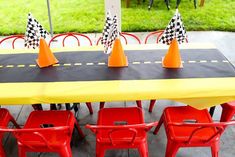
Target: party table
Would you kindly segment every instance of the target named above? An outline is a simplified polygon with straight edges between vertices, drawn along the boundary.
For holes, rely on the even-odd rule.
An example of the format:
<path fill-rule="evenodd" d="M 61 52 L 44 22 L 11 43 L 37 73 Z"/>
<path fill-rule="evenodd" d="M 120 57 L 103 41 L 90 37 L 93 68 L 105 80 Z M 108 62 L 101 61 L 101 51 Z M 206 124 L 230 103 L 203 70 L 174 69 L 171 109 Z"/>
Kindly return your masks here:
<path fill-rule="evenodd" d="M 0 50 L 0 104 L 23 104 L 52 103 L 85 102 L 118 101 L 123 101 L 161 99 L 173 100 L 187 104 L 199 109 L 210 107 L 225 102 L 235 100 L 235 69 L 232 65 L 213 45 L 207 44 L 181 44 L 180 49 L 183 64 L 183 68 L 177 69 L 170 69 L 162 68 L 161 61 L 166 52 L 168 47 L 163 45 L 134 45 L 124 46 L 125 52 L 128 58 L 129 66 L 122 68 L 107 68 L 107 55 L 102 52 L 102 47 L 80 47 L 73 49 L 52 49 L 59 63 L 47 68 L 40 69 L 36 64 L 35 60 L 37 57 L 38 50 Z"/>

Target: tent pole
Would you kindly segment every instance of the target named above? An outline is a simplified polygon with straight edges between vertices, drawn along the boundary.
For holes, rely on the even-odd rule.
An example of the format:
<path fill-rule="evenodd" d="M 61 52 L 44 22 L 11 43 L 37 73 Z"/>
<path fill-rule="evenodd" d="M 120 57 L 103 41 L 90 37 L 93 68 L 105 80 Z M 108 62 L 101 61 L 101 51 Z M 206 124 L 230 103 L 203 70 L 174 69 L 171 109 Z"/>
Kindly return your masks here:
<path fill-rule="evenodd" d="M 53 30 L 51 18 L 50 9 L 50 4 L 49 0 L 47 0 L 47 3 L 48 15 L 49 20 L 50 30 L 51 37 L 53 37 Z"/>
<path fill-rule="evenodd" d="M 112 16 L 116 15 L 117 16 L 118 26 L 118 31 L 121 32 L 121 0 L 105 0 L 105 16 L 106 14 L 109 10 Z"/>

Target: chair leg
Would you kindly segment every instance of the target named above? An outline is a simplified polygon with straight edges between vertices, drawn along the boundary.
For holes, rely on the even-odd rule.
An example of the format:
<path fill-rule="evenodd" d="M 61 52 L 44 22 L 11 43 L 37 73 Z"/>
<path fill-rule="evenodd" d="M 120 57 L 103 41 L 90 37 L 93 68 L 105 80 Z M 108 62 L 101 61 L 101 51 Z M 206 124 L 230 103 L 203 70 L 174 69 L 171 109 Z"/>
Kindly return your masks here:
<path fill-rule="evenodd" d="M 67 145 L 60 149 L 60 152 L 59 150 L 60 157 L 72 157 L 72 152 L 69 144 L 67 144 Z"/>
<path fill-rule="evenodd" d="M 91 102 L 86 102 L 86 104 L 89 110 L 90 114 L 93 114 L 93 110 L 91 104 Z"/>
<path fill-rule="evenodd" d="M 71 106 L 70 103 L 65 103 L 66 110 L 71 110 Z"/>
<path fill-rule="evenodd" d="M 201 0 L 200 3 L 200 7 L 204 6 L 204 4 L 205 0 Z"/>
<path fill-rule="evenodd" d="M 75 127 L 78 132 L 78 133 L 82 139 L 83 138 L 85 137 L 85 136 L 83 132 L 80 127 L 80 126 L 75 118 Z"/>
<path fill-rule="evenodd" d="M 81 104 L 79 103 L 73 103 L 74 112 L 77 113 L 79 109 L 79 107 L 77 107 Z"/>
<path fill-rule="evenodd" d="M 100 102 L 100 109 L 103 109 L 105 104 L 105 102 Z"/>
<path fill-rule="evenodd" d="M 20 148 L 18 144 L 18 153 L 19 157 L 26 157 L 26 152 L 25 148 L 21 147 L 20 145 Z"/>
<path fill-rule="evenodd" d="M 97 143 L 96 144 L 96 157 L 104 157 L 105 155 L 105 149 L 101 144 Z"/>
<path fill-rule="evenodd" d="M 175 157 L 179 148 L 179 146 L 175 143 L 169 140 L 167 142 L 167 146 L 166 150 L 165 157 Z"/>
<path fill-rule="evenodd" d="M 211 151 L 212 157 L 218 157 L 219 155 L 219 142 L 215 142 L 211 147 Z"/>
<path fill-rule="evenodd" d="M 149 3 L 148 10 L 150 10 L 153 4 L 153 1 L 155 0 L 149 0 Z"/>
<path fill-rule="evenodd" d="M 6 157 L 5 154 L 5 152 L 3 148 L 2 144 L 0 144 L 0 156 L 2 157 Z"/>
<path fill-rule="evenodd" d="M 142 143 L 138 149 L 141 157 L 148 157 L 148 147 L 147 143 L 143 143 L 143 145 Z"/>
<path fill-rule="evenodd" d="M 130 4 L 130 0 L 126 0 L 126 8 L 128 8 Z"/>
<path fill-rule="evenodd" d="M 177 0 L 176 6 L 176 10 L 177 9 L 181 1 L 182 0 Z"/>
<path fill-rule="evenodd" d="M 154 134 L 156 135 L 158 132 L 162 124 L 164 119 L 163 120 L 163 115 L 162 115 L 158 123 L 158 124 L 155 129 L 153 133 Z"/>
<path fill-rule="evenodd" d="M 50 110 L 57 110 L 56 105 L 57 104 L 50 104 Z"/>
<path fill-rule="evenodd" d="M 42 105 L 40 104 L 33 104 L 32 106 L 34 110 L 43 110 Z"/>
<path fill-rule="evenodd" d="M 136 103 L 139 108 L 142 108 L 142 105 L 141 100 L 136 100 Z"/>
<path fill-rule="evenodd" d="M 198 1 L 194 0 L 194 4 L 195 10 L 197 7 L 197 2 Z"/>
<path fill-rule="evenodd" d="M 17 123 L 13 117 L 11 117 L 10 122 L 12 122 L 15 126 L 15 127 L 19 129 L 20 127 Z"/>
<path fill-rule="evenodd" d="M 165 0 L 166 5 L 168 10 L 170 9 L 169 2 L 169 0 Z"/>
<path fill-rule="evenodd" d="M 154 99 L 152 100 L 150 100 L 149 112 L 151 113 L 155 104 L 156 100 Z"/>
<path fill-rule="evenodd" d="M 235 114 L 235 111 L 231 110 L 230 108 L 224 107 L 223 107 L 221 116 L 220 121 L 221 122 L 226 122 L 231 120 Z"/>

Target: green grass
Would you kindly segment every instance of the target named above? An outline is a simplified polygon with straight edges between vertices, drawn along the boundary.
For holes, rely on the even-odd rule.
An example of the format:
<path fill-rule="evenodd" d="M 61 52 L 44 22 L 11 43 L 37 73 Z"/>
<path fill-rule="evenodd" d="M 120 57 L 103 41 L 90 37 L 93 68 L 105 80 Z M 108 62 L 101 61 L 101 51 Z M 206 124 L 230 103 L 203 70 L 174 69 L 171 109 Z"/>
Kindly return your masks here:
<path fill-rule="evenodd" d="M 104 0 L 51 0 L 51 9 L 54 32 L 56 33 L 67 32 L 101 32 L 103 27 L 104 17 Z M 179 9 L 183 19 L 185 26 L 187 30 L 212 30 L 231 31 L 235 31 L 235 0 L 206 0 L 205 7 L 194 9 L 193 0 L 182 0 Z M 137 0 L 131 0 L 131 4 L 130 8 L 125 8 L 125 2 L 122 0 L 122 31 L 150 31 L 164 29 L 175 12 L 175 0 L 171 0 L 171 5 L 172 9 L 168 11 L 163 0 L 155 0 L 151 11 L 147 11 L 148 4 L 148 0 L 145 3 L 137 4 Z M 0 0 L 0 35 L 21 34 L 25 32 L 28 12 L 31 12 L 35 18 L 39 20 L 42 25 L 49 31 L 46 0 Z"/>

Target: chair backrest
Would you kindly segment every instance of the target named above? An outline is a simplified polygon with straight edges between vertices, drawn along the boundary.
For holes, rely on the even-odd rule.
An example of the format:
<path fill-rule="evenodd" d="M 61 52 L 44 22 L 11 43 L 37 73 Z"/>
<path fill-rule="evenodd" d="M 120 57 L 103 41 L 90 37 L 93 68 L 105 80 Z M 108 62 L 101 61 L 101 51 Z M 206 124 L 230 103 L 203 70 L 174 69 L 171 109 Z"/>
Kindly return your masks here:
<path fill-rule="evenodd" d="M 130 33 L 122 32 L 120 34 L 121 39 L 123 39 L 124 40 L 126 45 L 130 43 L 130 41 L 134 41 L 136 43 L 141 44 L 141 40 L 135 35 Z M 99 37 L 96 43 L 96 45 L 98 45 L 102 42 L 99 41 L 101 41 L 101 37 Z"/>
<path fill-rule="evenodd" d="M 54 142 L 59 143 L 59 142 L 63 143 L 66 139 L 70 138 L 71 132 L 69 126 L 59 126 L 61 127 L 57 127 L 39 128 L 35 128 L 25 129 L 27 128 L 19 129 L 13 129 L 1 128 L 0 126 L 0 133 L 10 132 L 14 134 L 14 135 L 21 144 L 27 146 L 32 149 L 37 149 L 35 145 L 40 144 L 46 146 L 50 149 L 51 145 L 52 147 Z"/>
<path fill-rule="evenodd" d="M 25 40 L 24 39 L 24 35 L 11 35 L 13 36 L 9 36 L 4 38 L 0 41 L 0 45 L 2 45 L 4 41 L 11 40 L 11 46 L 14 50 L 15 48 L 15 44 L 16 40 L 21 39 Z"/>
<path fill-rule="evenodd" d="M 88 128 L 94 133 L 101 136 L 99 136 L 97 137 L 99 141 L 103 141 L 101 140 L 107 141 L 107 140 L 113 145 L 121 144 L 125 144 L 129 143 L 131 145 L 134 143 L 138 136 L 143 136 L 143 133 L 145 133 L 152 128 L 152 127 L 157 125 L 159 123 L 157 122 L 152 122 L 152 123 L 145 124 L 147 123 L 131 125 L 121 125 L 123 124 L 106 126 L 104 125 L 87 125 L 84 127 Z M 103 135 L 105 136 L 102 136 Z"/>
<path fill-rule="evenodd" d="M 51 39 L 49 42 L 49 46 L 51 46 L 52 42 L 53 42 L 60 37 L 63 37 L 62 42 L 62 44 L 63 48 L 65 45 L 65 41 L 68 37 L 72 37 L 76 39 L 78 46 L 82 45 L 81 44 L 80 39 L 81 41 L 80 37 L 82 37 L 82 38 L 87 40 L 90 46 L 92 46 L 92 42 L 90 38 L 86 35 L 79 33 L 74 33 L 70 32 L 68 33 L 64 33 L 56 35 L 52 38 Z"/>
<path fill-rule="evenodd" d="M 185 123 L 187 122 L 181 123 L 169 123 L 168 122 L 167 127 L 173 126 L 184 127 L 193 127 L 194 129 L 189 137 L 187 141 L 187 143 L 191 143 L 191 141 L 196 134 L 204 129 L 206 129 L 210 128 L 215 130 L 213 134 L 211 134 L 205 142 L 208 143 L 213 140 L 219 136 L 221 136 L 227 126 L 231 125 L 235 125 L 235 121 L 231 121 L 227 122 L 223 122 L 209 123 L 189 123 L 191 122 Z"/>
<path fill-rule="evenodd" d="M 147 44 L 150 39 L 154 37 L 155 39 L 156 37 L 156 43 L 159 43 L 159 41 L 161 37 L 163 34 L 164 30 L 158 30 L 160 31 L 155 31 L 148 34 L 145 39 L 144 44 Z M 188 39 L 186 37 L 186 43 L 188 43 Z"/>

